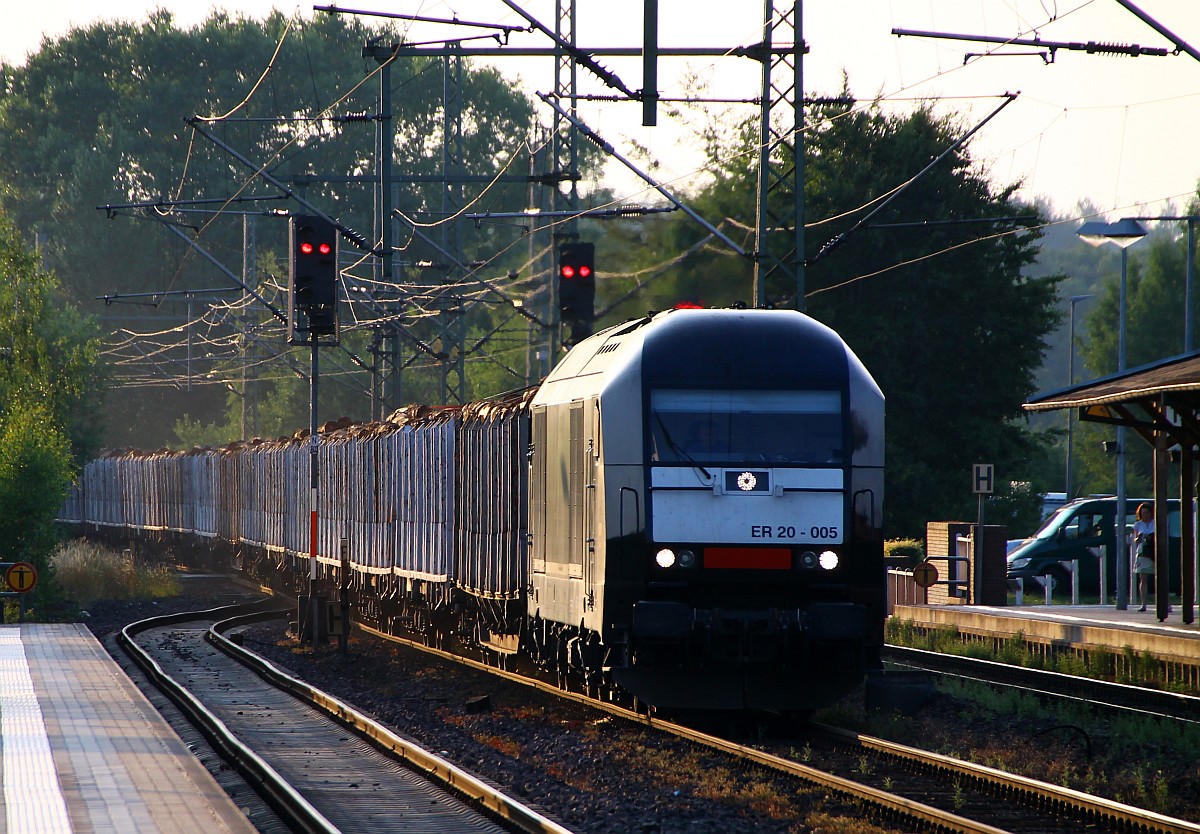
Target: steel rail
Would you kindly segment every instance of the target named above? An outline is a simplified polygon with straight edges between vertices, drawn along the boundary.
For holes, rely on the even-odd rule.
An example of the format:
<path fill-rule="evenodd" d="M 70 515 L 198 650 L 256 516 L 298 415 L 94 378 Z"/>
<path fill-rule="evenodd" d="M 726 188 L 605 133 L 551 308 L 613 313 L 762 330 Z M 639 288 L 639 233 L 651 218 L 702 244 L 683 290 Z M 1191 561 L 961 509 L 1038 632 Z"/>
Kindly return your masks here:
<path fill-rule="evenodd" d="M 886 661 L 913 668 L 975 680 L 995 686 L 1017 687 L 1035 694 L 1084 702 L 1091 705 L 1167 719 L 1195 723 L 1200 722 L 1200 697 L 1181 693 L 1020 666 L 1001 662 L 887 644 L 883 656 Z"/>
<path fill-rule="evenodd" d="M 268 764 L 239 740 L 223 722 L 180 684 L 164 672 L 163 668 L 134 640 L 134 635 L 155 628 L 228 614 L 234 609 L 261 608 L 260 603 L 155 617 L 129 624 L 119 631 L 117 640 L 132 660 L 147 676 L 193 723 L 226 761 L 230 762 L 255 790 L 294 828 L 307 834 L 340 834 L 340 830 L 318 811 Z"/>
<path fill-rule="evenodd" d="M 279 618 L 280 612 L 264 611 L 238 616 L 215 623 L 206 634 L 206 640 L 219 650 L 245 665 L 269 683 L 318 708 L 348 728 L 361 735 L 409 766 L 528 834 L 572 834 L 571 830 L 560 825 L 438 756 L 398 736 L 387 728 L 339 699 L 289 675 L 265 659 L 224 636 L 223 632 L 238 626 Z M 290 608 L 282 614 L 293 613 Z"/>
<path fill-rule="evenodd" d="M 814 727 L 834 738 L 855 743 L 865 748 L 973 779 L 982 784 L 998 785 L 1010 792 L 1046 798 L 1056 804 L 1100 819 L 1118 822 L 1133 831 L 1169 832 L 1173 834 L 1200 834 L 1200 825 L 1075 790 L 1046 783 L 986 766 L 949 757 L 826 725 L 814 724 Z"/>
<path fill-rule="evenodd" d="M 364 632 L 395 642 L 595 708 L 621 718 L 650 726 L 684 739 L 808 781 L 944 830 L 986 834 L 997 834 L 1003 830 L 982 822 L 966 818 L 777 756 L 713 736 L 685 726 L 665 721 L 544 682 L 378 630 L 360 623 L 356 626 Z M 1130 830 L 1171 834 L 1200 834 L 1200 825 L 1070 789 L 876 738 L 821 725 L 822 731 L 850 739 L 868 749 L 904 758 L 917 764 L 949 770 L 982 782 L 1001 786 L 1011 791 L 1044 797 L 1054 804 L 1073 809 L 1078 813 L 1118 821 Z"/>
<path fill-rule="evenodd" d="M 526 686 L 674 735 L 689 741 L 776 770 L 942 830 L 969 832 L 973 834 L 998 834 L 1004 830 L 983 822 L 972 820 L 777 756 L 634 710 L 563 689 L 558 686 L 424 644 L 419 641 L 387 633 L 361 623 L 354 624 L 360 631 Z M 918 765 L 952 772 L 985 784 L 995 785 L 1008 792 L 1041 797 L 1053 805 L 1071 810 L 1078 815 L 1112 821 L 1130 831 L 1170 834 L 1200 834 L 1199 824 L 992 768 L 825 725 L 813 725 L 823 733 L 887 755 L 903 758 Z"/>
<path fill-rule="evenodd" d="M 359 623 L 356 628 L 383 639 L 408 646 L 444 659 L 499 676 L 507 680 L 543 691 L 610 714 L 616 717 L 644 725 L 740 759 L 779 771 L 846 796 L 869 803 L 888 812 L 931 826 L 936 830 L 962 832 L 966 834 L 1007 834 L 1002 829 L 877 789 L 873 787 L 745 746 L 681 725 L 654 718 L 646 714 L 595 699 L 581 693 L 566 691 L 554 685 L 470 659 L 405 638 L 389 634 Z"/>

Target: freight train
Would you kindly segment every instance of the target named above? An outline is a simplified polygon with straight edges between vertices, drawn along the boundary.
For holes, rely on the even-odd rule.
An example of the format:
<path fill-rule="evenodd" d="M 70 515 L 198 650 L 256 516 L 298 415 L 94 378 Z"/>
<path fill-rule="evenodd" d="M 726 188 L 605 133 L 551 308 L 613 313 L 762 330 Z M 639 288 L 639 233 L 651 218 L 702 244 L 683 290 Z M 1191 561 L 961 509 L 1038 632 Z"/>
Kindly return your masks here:
<path fill-rule="evenodd" d="M 610 327 L 578 343 L 536 389 L 456 407 L 405 407 L 383 422 L 327 424 L 318 435 L 317 582 L 327 592 L 348 585 L 356 619 L 382 630 L 459 641 L 502 660 L 518 655 L 596 692 L 628 694 L 657 709 L 752 710 L 800 714 L 834 702 L 853 689 L 878 662 L 885 614 L 883 547 L 884 397 L 864 366 L 836 332 L 797 311 L 676 309 Z M 111 452 L 86 466 L 61 518 L 80 527 L 167 542 L 198 541 L 259 581 L 306 586 L 310 559 L 309 440 L 302 431 L 293 437 L 181 452 Z"/>

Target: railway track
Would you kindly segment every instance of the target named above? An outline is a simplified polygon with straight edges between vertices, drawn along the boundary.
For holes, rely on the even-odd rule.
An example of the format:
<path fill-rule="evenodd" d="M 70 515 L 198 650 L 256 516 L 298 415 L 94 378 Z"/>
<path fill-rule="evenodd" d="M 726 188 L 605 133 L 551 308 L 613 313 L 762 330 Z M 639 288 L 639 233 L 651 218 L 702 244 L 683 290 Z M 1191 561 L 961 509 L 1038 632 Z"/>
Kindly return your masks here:
<path fill-rule="evenodd" d="M 830 727 L 813 725 L 812 732 L 779 745 L 746 744 L 601 702 L 578 693 L 564 692 L 557 687 L 401 638 L 366 629 L 380 637 L 394 641 L 601 709 L 626 720 L 637 722 L 728 755 L 735 759 L 812 783 L 864 805 L 876 819 L 887 820 L 908 829 L 963 832 L 1033 834 L 1075 834 L 1079 831 L 1200 834 L 1200 825 L 1106 799 L 953 758 Z"/>
<path fill-rule="evenodd" d="M 1032 693 L 1071 699 L 1114 710 L 1148 714 L 1181 721 L 1200 722 L 1200 698 L 1183 694 L 1018 666 L 962 656 L 889 645 L 884 650 L 883 657 L 885 661 L 910 668 L 951 675 L 992 685 L 1018 688 Z"/>
<path fill-rule="evenodd" d="M 394 734 L 349 707 L 290 678 L 221 637 L 210 626 L 236 612 L 247 621 L 280 615 L 278 611 L 235 606 L 206 612 L 190 612 L 142 621 L 123 628 L 118 642 L 157 687 L 161 688 L 218 749 L 264 797 L 294 831 L 330 834 L 334 832 L 367 831 L 377 834 L 414 831 L 564 834 L 572 832 L 426 750 Z M 214 644 L 242 657 L 238 659 L 214 648 Z"/>
<path fill-rule="evenodd" d="M 735 762 L 794 778 L 856 803 L 873 819 L 897 829 L 1030 834 L 1057 832 L 1169 832 L 1200 834 L 1200 826 L 995 770 L 836 729 L 815 726 L 806 735 L 775 744 L 743 743 L 607 704 L 409 640 L 372 632 L 380 637 L 574 701 L 730 757 Z M 265 713 L 277 717 L 276 708 L 230 695 L 244 687 L 255 694 L 264 687 L 257 675 L 263 674 L 328 716 L 336 716 L 331 726 L 339 744 L 347 743 L 346 725 L 360 725 L 377 746 L 392 747 L 400 740 L 341 701 L 283 673 L 220 634 L 241 625 L 281 614 L 274 611 L 261 611 L 227 621 L 212 629 L 184 614 L 154 622 L 166 668 L 196 684 L 206 680 L 225 712 L 248 714 L 250 724 L 262 725 Z M 311 822 L 297 825 L 296 831 L 359 830 L 363 825 L 361 817 L 349 822 L 324 818 L 330 829 Z M 243 679 L 233 674 L 238 666 L 213 649 L 213 643 L 259 668 L 257 674 Z M 400 754 L 422 771 L 450 765 L 431 763 L 419 752 Z M 217 672 L 199 671 L 196 663 L 222 657 L 233 665 Z M 338 752 L 342 781 L 351 772 L 360 787 L 367 779 Z M 335 795 L 332 807 L 363 805 L 361 788 L 354 788 L 354 803 Z M 291 788 L 323 816 L 318 799 L 309 799 L 309 785 Z M 307 743 L 301 758 L 311 764 L 313 743 Z M 125 631 L 147 634 L 141 623 Z M 519 830 L 561 831 L 553 828 L 528 828 Z"/>

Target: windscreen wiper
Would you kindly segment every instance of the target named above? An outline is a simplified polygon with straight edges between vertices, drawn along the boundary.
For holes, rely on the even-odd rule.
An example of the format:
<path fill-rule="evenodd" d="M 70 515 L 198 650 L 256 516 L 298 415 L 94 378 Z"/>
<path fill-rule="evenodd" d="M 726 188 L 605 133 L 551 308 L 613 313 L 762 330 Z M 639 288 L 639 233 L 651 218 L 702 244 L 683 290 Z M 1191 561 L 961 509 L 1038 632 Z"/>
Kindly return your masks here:
<path fill-rule="evenodd" d="M 679 458 L 691 464 L 700 471 L 705 478 L 711 481 L 713 477 L 706 468 L 698 462 L 672 439 L 659 413 L 657 411 L 653 412 L 663 437 L 671 451 Z"/>

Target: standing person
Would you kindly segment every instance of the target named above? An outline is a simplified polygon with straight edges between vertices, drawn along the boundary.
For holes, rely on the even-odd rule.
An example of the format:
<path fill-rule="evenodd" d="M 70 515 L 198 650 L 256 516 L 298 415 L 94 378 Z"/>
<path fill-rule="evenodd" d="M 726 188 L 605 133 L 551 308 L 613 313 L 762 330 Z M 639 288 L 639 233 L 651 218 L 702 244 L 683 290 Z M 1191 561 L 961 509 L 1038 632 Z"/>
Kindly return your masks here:
<path fill-rule="evenodd" d="M 1141 606 L 1138 611 L 1146 612 L 1149 584 L 1155 572 L 1154 553 L 1155 527 L 1154 508 L 1152 504 L 1141 503 L 1136 510 L 1136 520 L 1133 526 L 1134 547 L 1136 556 L 1134 567 L 1134 571 L 1138 578 L 1138 593 Z"/>

